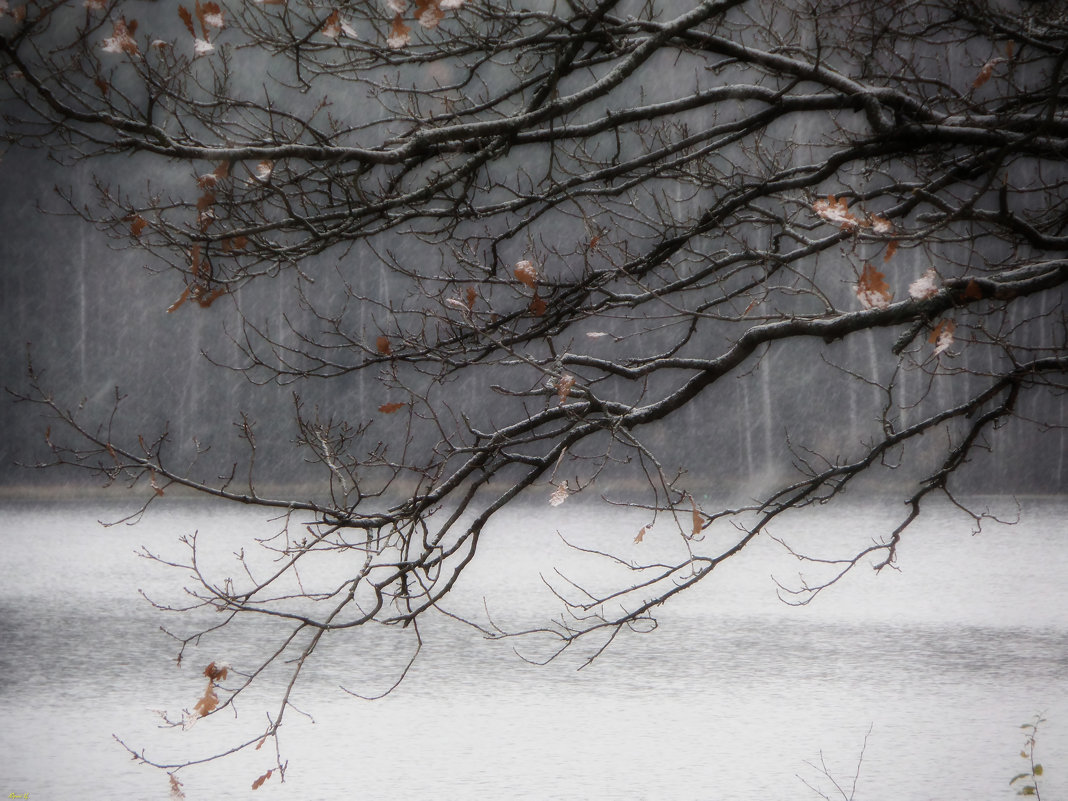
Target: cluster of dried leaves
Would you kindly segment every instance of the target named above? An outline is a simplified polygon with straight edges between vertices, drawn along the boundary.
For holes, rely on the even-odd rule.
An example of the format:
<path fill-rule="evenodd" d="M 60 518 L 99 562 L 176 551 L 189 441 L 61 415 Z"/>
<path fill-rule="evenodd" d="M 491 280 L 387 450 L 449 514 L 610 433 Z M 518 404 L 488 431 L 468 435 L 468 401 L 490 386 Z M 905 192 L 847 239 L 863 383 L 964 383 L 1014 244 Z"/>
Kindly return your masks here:
<path fill-rule="evenodd" d="M 832 194 L 813 203 L 812 208 L 817 215 L 828 222 L 839 225 L 846 230 L 868 229 L 873 233 L 886 236 L 893 232 L 893 225 L 884 216 L 868 214 L 862 211 L 858 214 L 853 212 L 844 198 L 839 198 Z M 865 263 L 856 283 L 855 293 L 864 309 L 885 309 L 892 303 L 894 296 L 884 274 L 870 263 Z M 933 268 L 929 268 L 924 274 L 909 285 L 909 296 L 914 300 L 924 300 L 937 294 L 940 290 L 938 274 Z M 935 347 L 932 355 L 937 356 L 946 351 L 954 342 L 955 323 L 950 320 L 940 320 L 928 339 Z M 896 253 L 898 246 L 897 239 L 890 239 L 886 246 L 883 262 L 889 262 Z M 977 289 L 973 280 L 966 290 L 966 297 L 976 297 L 971 293 Z"/>

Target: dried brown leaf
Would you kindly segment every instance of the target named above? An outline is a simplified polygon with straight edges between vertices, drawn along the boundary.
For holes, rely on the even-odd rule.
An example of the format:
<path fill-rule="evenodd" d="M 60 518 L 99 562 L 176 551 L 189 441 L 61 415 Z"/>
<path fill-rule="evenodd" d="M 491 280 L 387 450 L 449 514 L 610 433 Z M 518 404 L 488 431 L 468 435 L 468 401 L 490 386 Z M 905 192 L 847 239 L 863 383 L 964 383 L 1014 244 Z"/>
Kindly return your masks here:
<path fill-rule="evenodd" d="M 172 313 L 187 301 L 190 293 L 190 288 L 187 286 L 183 291 L 178 299 L 166 309 L 166 313 Z"/>
<path fill-rule="evenodd" d="M 252 784 L 252 790 L 260 789 L 258 788 L 263 785 L 265 781 L 271 777 L 273 773 L 273 768 L 255 780 Z"/>
<path fill-rule="evenodd" d="M 340 13 L 335 9 L 326 20 L 319 33 L 324 36 L 331 39 L 337 39 L 341 33 Z"/>
<path fill-rule="evenodd" d="M 973 83 L 971 88 L 976 89 L 980 87 L 990 80 L 993 75 L 994 71 L 997 66 L 1005 61 L 1005 58 L 997 57 L 989 60 L 981 69 Z"/>
<path fill-rule="evenodd" d="M 643 542 L 643 541 L 648 529 L 652 526 L 643 526 L 640 530 L 636 536 L 633 541 L 636 544 Z"/>
<path fill-rule="evenodd" d="M 213 682 L 209 681 L 204 694 L 194 706 L 194 710 L 197 716 L 204 717 L 211 713 L 218 706 L 218 696 L 215 691 Z"/>
<path fill-rule="evenodd" d="M 814 212 L 826 221 L 838 224 L 845 228 L 855 228 L 861 225 L 860 219 L 850 212 L 847 201 L 843 198 L 839 199 L 834 195 L 830 195 L 824 200 L 818 200 L 814 202 L 812 207 Z"/>
<path fill-rule="evenodd" d="M 224 27 L 225 23 L 222 9 L 217 2 L 211 1 L 201 4 L 197 2 L 197 14 L 206 38 L 208 28 L 220 29 Z"/>
<path fill-rule="evenodd" d="M 391 49 L 400 49 L 408 45 L 410 41 L 410 28 L 404 23 L 400 13 L 398 12 L 393 19 L 389 33 L 387 37 L 387 46 Z"/>
<path fill-rule="evenodd" d="M 889 305 L 892 299 L 888 284 L 884 281 L 884 275 L 870 264 L 866 264 L 858 281 L 856 289 L 857 296 L 863 306 L 868 309 L 885 308 Z"/>
<path fill-rule="evenodd" d="M 135 215 L 130 222 L 130 232 L 133 237 L 139 238 L 147 225 L 146 220 L 139 215 Z"/>
<path fill-rule="evenodd" d="M 376 348 L 379 353 L 383 355 L 392 355 L 392 350 L 389 338 L 384 335 L 379 335 L 376 340 Z"/>
<path fill-rule="evenodd" d="M 428 29 L 432 29 L 436 27 L 445 16 L 440 7 L 440 0 L 416 0 L 416 18 L 421 26 Z"/>
<path fill-rule="evenodd" d="M 937 356 L 952 346 L 954 342 L 955 322 L 949 319 L 941 319 L 929 337 L 929 341 L 936 346 L 932 354 Z"/>
<path fill-rule="evenodd" d="M 405 407 L 407 404 L 400 402 L 390 402 L 382 405 L 378 407 L 378 411 L 385 414 L 391 414 Z"/>
<path fill-rule="evenodd" d="M 191 13 L 186 7 L 180 5 L 178 8 L 178 14 L 190 35 L 196 38 L 196 34 Z"/>
<path fill-rule="evenodd" d="M 116 54 L 123 53 L 130 55 L 136 55 L 140 52 L 133 37 L 137 28 L 137 21 L 133 20 L 127 23 L 124 17 L 114 22 L 112 36 L 104 40 L 100 45 L 105 52 Z"/>
<path fill-rule="evenodd" d="M 696 538 L 700 535 L 703 528 L 703 519 L 700 511 L 693 496 L 689 495 L 692 508 L 692 530 L 691 537 Z"/>
<path fill-rule="evenodd" d="M 567 402 L 570 393 L 575 383 L 575 377 L 570 374 L 565 374 L 555 383 L 560 406 Z"/>
<path fill-rule="evenodd" d="M 516 263 L 514 270 L 514 275 L 518 281 L 533 290 L 536 290 L 536 286 L 539 276 L 536 268 L 532 261 L 528 260 L 523 260 Z"/>
<path fill-rule="evenodd" d="M 544 315 L 547 309 L 547 305 L 543 299 L 535 292 L 533 298 L 529 306 L 529 310 L 536 316 L 540 317 Z"/>
<path fill-rule="evenodd" d="M 228 666 L 224 664 L 219 666 L 218 667 L 214 661 L 204 669 L 203 674 L 213 682 L 227 679 L 228 673 Z"/>
<path fill-rule="evenodd" d="M 887 262 L 891 260 L 895 254 L 898 248 L 898 240 L 891 240 L 887 245 L 883 261 Z"/>

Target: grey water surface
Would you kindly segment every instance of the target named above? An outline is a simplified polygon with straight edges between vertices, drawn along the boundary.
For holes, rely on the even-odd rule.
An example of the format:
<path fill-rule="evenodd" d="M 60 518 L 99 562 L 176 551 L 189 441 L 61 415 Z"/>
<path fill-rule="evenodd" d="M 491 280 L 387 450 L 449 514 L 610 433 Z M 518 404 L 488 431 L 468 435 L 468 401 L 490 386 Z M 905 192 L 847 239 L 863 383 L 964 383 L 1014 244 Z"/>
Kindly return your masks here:
<path fill-rule="evenodd" d="M 789 607 L 776 598 L 774 579 L 788 583 L 803 567 L 769 538 L 661 613 L 657 631 L 622 637 L 586 670 L 579 654 L 539 668 L 515 655 L 539 656 L 537 643 L 487 642 L 472 630 L 442 617 L 423 626 L 424 650 L 401 688 L 381 701 L 359 701 L 338 687 L 371 694 L 388 686 L 411 645 L 386 631 L 350 632 L 325 641 L 293 700 L 305 715 L 292 714 L 279 742 L 288 766 L 284 785 L 274 777 L 254 792 L 250 783 L 275 762 L 269 748 L 179 773 L 186 798 L 671 799 L 780 799 L 853 798 L 880 801 L 1014 798 L 1009 779 L 1026 769 L 1022 724 L 1043 713 L 1036 753 L 1045 769 L 1040 788 L 1044 799 L 1068 798 L 1068 499 L 1022 499 L 1017 526 L 987 525 L 975 536 L 967 519 L 948 505 L 907 532 L 896 571 L 860 568 L 806 607 Z M 155 799 L 170 793 L 166 775 L 132 761 L 115 736 L 152 757 L 197 757 L 264 725 L 272 686 L 239 704 L 237 717 L 209 718 L 188 731 L 161 728 L 153 708 L 181 714 L 203 691 L 203 665 L 224 659 L 239 669 L 267 646 L 268 626 L 249 626 L 237 639 L 207 638 L 177 666 L 175 643 L 159 630 L 166 620 L 138 594 L 178 599 L 182 576 L 137 556 L 139 546 L 179 556 L 178 537 L 195 531 L 218 560 L 273 525 L 254 511 L 168 501 L 135 526 L 100 527 L 129 510 L 124 504 L 0 504 L 0 798 L 15 792 L 33 799 Z M 598 583 L 606 567 L 566 549 L 560 536 L 640 558 L 642 546 L 672 548 L 668 526 L 658 524 L 639 547 L 632 542 L 643 519 L 570 500 L 563 507 L 533 506 L 517 510 L 490 531 L 454 602 L 453 611 L 520 627 L 559 612 L 542 579 L 564 573 Z M 899 506 L 877 503 L 784 522 L 771 532 L 799 548 L 826 554 L 882 536 L 902 514 Z M 979 501 L 980 506 L 1015 516 L 1014 500 Z"/>

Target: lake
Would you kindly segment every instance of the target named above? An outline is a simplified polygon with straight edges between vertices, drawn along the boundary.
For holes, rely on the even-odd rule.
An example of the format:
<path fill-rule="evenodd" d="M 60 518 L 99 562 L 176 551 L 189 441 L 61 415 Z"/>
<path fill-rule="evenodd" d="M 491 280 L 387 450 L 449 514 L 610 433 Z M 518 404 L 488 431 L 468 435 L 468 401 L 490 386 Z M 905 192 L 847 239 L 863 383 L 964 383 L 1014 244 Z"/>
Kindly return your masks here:
<path fill-rule="evenodd" d="M 539 668 L 516 657 L 512 642 L 491 642 L 442 617 L 424 625 L 424 651 L 401 688 L 381 701 L 359 701 L 337 687 L 372 693 L 387 686 L 408 648 L 373 630 L 332 637 L 324 646 L 294 701 L 306 716 L 289 713 L 280 746 L 289 764 L 284 785 L 273 778 L 253 793 L 250 783 L 273 764 L 273 754 L 254 752 L 180 773 L 187 799 L 293 798 L 572 799 L 785 799 L 849 798 L 855 781 L 857 801 L 996 799 L 1014 796 L 1008 780 L 1025 769 L 1023 724 L 1042 714 L 1035 757 L 1046 766 L 1040 789 L 1047 801 L 1068 795 L 1068 498 L 1022 499 L 1019 524 L 987 527 L 973 537 L 968 520 L 946 506 L 909 530 L 899 552 L 899 571 L 860 568 L 806 607 L 790 607 L 777 600 L 774 580 L 795 577 L 800 565 L 768 538 L 663 611 L 656 632 L 623 637 L 586 670 L 575 656 Z M 174 598 L 179 576 L 135 555 L 140 544 L 178 555 L 176 539 L 195 530 L 219 555 L 272 526 L 253 510 L 167 500 L 136 526 L 100 527 L 131 509 L 122 503 L 0 503 L 0 755 L 0 797 L 26 792 L 33 799 L 152 799 L 168 797 L 167 776 L 130 759 L 113 734 L 155 757 L 203 755 L 250 727 L 262 728 L 265 710 L 255 694 L 223 719 L 208 718 L 189 731 L 158 728 L 154 707 L 179 713 L 204 691 L 203 665 L 223 658 L 239 669 L 264 646 L 267 628 L 248 626 L 237 640 L 204 642 L 177 667 L 175 645 L 159 629 L 164 620 L 137 592 Z M 630 550 L 641 519 L 572 502 L 519 509 L 492 529 L 458 592 L 454 608 L 474 615 L 484 609 L 518 625 L 557 611 L 540 578 L 558 564 L 571 572 L 598 570 L 562 547 L 557 534 Z M 901 507 L 879 502 L 786 521 L 771 532 L 819 552 L 847 541 L 862 543 L 885 532 Z M 1012 499 L 988 499 L 991 509 L 1016 514 Z M 822 770 L 823 766 L 844 788 L 840 794 Z M 669 533 L 653 529 L 648 547 Z"/>

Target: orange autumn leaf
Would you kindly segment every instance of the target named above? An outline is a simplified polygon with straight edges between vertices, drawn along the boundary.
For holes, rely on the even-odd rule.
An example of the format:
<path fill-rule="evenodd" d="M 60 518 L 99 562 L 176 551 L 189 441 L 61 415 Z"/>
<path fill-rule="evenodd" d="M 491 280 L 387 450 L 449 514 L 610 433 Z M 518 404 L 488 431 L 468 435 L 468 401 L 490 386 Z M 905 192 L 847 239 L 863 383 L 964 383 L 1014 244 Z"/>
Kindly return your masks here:
<path fill-rule="evenodd" d="M 695 500 L 691 494 L 690 498 L 692 509 L 692 530 L 691 537 L 695 538 L 699 536 L 703 527 L 703 519 Z"/>
<path fill-rule="evenodd" d="M 190 294 L 201 308 L 209 308 L 216 300 L 227 292 L 226 287 L 218 287 L 210 292 L 205 288 L 199 285 L 194 285 L 191 289 Z"/>
<path fill-rule="evenodd" d="M 215 691 L 213 683 L 209 681 L 208 685 L 203 696 L 198 701 L 194 706 L 194 710 L 198 717 L 208 716 L 218 705 L 218 696 Z"/>
<path fill-rule="evenodd" d="M 190 293 L 190 288 L 187 286 L 183 291 L 178 299 L 174 302 L 166 309 L 166 313 L 172 313 L 184 304 L 188 298 Z"/>
<path fill-rule="evenodd" d="M 547 309 L 547 305 L 541 297 L 535 292 L 534 296 L 529 306 L 529 310 L 536 316 L 540 317 L 544 315 Z"/>
<path fill-rule="evenodd" d="M 829 222 L 838 224 L 845 228 L 855 228 L 861 224 L 859 219 L 849 211 L 847 201 L 843 198 L 838 198 L 834 195 L 828 195 L 827 199 L 815 201 L 812 206 L 814 212 L 823 219 Z"/>
<path fill-rule="evenodd" d="M 208 28 L 220 29 L 224 27 L 224 21 L 223 12 L 219 5 L 212 0 L 205 3 L 196 2 L 197 15 L 206 39 Z"/>
<path fill-rule="evenodd" d="M 326 20 L 319 33 L 328 38 L 337 39 L 341 32 L 340 15 L 336 8 Z"/>
<path fill-rule="evenodd" d="M 379 353 L 383 355 L 392 355 L 392 348 L 388 337 L 384 335 L 379 335 L 376 340 L 376 348 Z"/>
<path fill-rule="evenodd" d="M 514 275 L 517 280 L 532 290 L 536 290 L 536 285 L 539 277 L 537 269 L 530 260 L 523 260 L 516 263 L 514 270 Z"/>
<path fill-rule="evenodd" d="M 640 530 L 636 536 L 633 541 L 636 544 L 643 542 L 645 536 L 648 530 L 652 526 L 643 526 Z"/>
<path fill-rule="evenodd" d="M 898 240 L 891 240 L 887 245 L 883 261 L 886 262 L 890 261 L 895 254 L 898 248 Z"/>
<path fill-rule="evenodd" d="M 196 34 L 191 13 L 185 6 L 178 6 L 178 15 L 188 31 L 190 35 L 196 38 Z"/>
<path fill-rule="evenodd" d="M 892 299 L 892 295 L 882 273 L 869 264 L 866 264 L 858 281 L 856 289 L 857 296 L 861 303 L 866 309 L 885 308 L 889 305 Z"/>
<path fill-rule="evenodd" d="M 262 786 L 266 780 L 267 780 L 271 777 L 273 773 L 273 768 L 255 780 L 252 784 L 252 789 L 255 790 Z"/>
<path fill-rule="evenodd" d="M 215 662 L 213 661 L 204 669 L 203 674 L 213 682 L 226 679 L 228 674 L 228 666 L 225 664 L 217 667 Z"/>
<path fill-rule="evenodd" d="M 400 13 L 396 13 L 391 25 L 390 31 L 387 37 L 387 46 L 391 49 L 400 49 L 408 45 L 410 41 L 410 28 L 404 23 Z"/>
<path fill-rule="evenodd" d="M 146 220 L 139 215 L 135 215 L 130 222 L 130 232 L 133 237 L 139 237 L 147 225 Z"/>
<path fill-rule="evenodd" d="M 378 411 L 385 414 L 391 414 L 405 407 L 407 404 L 400 402 L 390 402 L 382 405 L 378 407 Z"/>
<path fill-rule="evenodd" d="M 435 28 L 444 17 L 440 0 L 416 0 L 416 7 L 415 11 L 417 20 L 422 27 L 429 29 Z"/>

